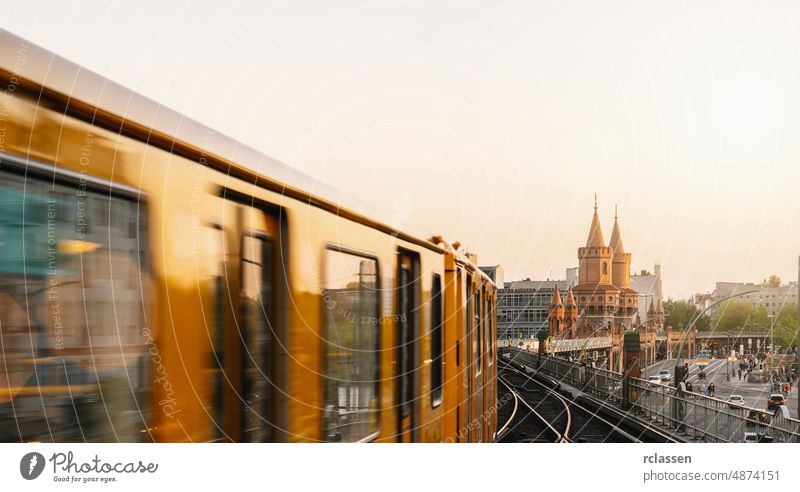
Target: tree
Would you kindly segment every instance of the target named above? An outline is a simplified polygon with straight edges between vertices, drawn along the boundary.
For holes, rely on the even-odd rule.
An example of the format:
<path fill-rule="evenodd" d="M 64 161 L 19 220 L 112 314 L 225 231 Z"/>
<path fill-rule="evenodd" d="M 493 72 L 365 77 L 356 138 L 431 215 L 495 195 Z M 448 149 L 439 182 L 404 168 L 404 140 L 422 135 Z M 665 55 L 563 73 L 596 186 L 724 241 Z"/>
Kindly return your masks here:
<path fill-rule="evenodd" d="M 665 322 L 665 326 L 671 326 L 676 329 L 680 326 L 687 327 L 699 313 L 699 308 L 693 304 L 684 300 L 679 300 L 675 301 L 671 299 L 667 299 L 664 304 Z M 709 330 L 710 320 L 707 315 L 703 314 L 695 323 L 695 327 L 700 331 L 705 331 Z"/>
<path fill-rule="evenodd" d="M 744 302 L 739 300 L 732 299 L 720 304 L 719 313 L 713 330 L 719 332 L 729 331 L 734 333 L 746 330 L 751 331 L 764 331 L 768 330 L 771 323 L 766 310 L 764 306 L 755 307 L 748 302 Z"/>
<path fill-rule="evenodd" d="M 763 279 L 760 284 L 760 286 L 765 287 L 781 287 L 781 280 L 779 276 L 772 274 L 767 278 Z"/>
<path fill-rule="evenodd" d="M 772 322 L 773 335 L 774 343 L 784 348 L 797 346 L 798 324 L 798 315 L 797 306 L 789 304 L 781 306 L 781 309 Z"/>

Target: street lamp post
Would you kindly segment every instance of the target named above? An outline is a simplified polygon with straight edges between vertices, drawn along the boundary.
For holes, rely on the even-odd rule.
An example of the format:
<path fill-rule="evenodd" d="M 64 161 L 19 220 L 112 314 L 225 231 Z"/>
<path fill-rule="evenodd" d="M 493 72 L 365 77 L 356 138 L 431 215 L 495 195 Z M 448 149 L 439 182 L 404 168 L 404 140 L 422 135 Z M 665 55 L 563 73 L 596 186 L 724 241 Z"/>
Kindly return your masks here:
<path fill-rule="evenodd" d="M 731 378 L 732 360 L 732 340 L 733 334 L 730 332 L 724 332 L 727 338 L 726 357 L 727 362 L 726 367 L 727 374 L 726 375 L 726 381 L 730 382 Z"/>

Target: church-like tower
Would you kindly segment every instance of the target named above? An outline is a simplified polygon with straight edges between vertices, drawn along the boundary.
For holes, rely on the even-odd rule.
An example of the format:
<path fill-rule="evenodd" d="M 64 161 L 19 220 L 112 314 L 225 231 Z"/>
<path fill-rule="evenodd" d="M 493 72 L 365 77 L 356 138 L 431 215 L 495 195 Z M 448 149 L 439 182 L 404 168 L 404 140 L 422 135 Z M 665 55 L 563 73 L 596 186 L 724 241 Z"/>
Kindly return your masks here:
<path fill-rule="evenodd" d="M 617 211 L 615 205 L 615 211 L 614 224 L 610 241 L 608 246 L 613 250 L 612 265 L 612 282 L 620 291 L 619 302 L 616 312 L 615 321 L 623 324 L 627 330 L 632 327 L 633 323 L 634 315 L 638 309 L 638 293 L 630 288 L 630 268 L 632 254 L 625 251 L 621 235 Z"/>
<path fill-rule="evenodd" d="M 564 307 L 564 331 L 568 331 L 568 338 L 577 338 L 577 328 L 579 312 L 579 309 L 575 301 L 572 288 L 568 288 L 567 297 Z"/>
<path fill-rule="evenodd" d="M 615 319 L 616 313 L 620 298 L 620 289 L 614 286 L 612 282 L 613 278 L 613 249 L 605 245 L 597 210 L 597 201 L 595 196 L 594 213 L 586 245 L 578 249 L 579 269 L 579 284 L 573 288 L 574 294 L 581 313 L 585 315 L 587 323 L 582 323 L 578 330 L 581 337 L 602 335 L 605 330 L 610 329 Z"/>
<path fill-rule="evenodd" d="M 548 334 L 553 337 L 559 336 L 563 329 L 564 315 L 564 306 L 561 299 L 557 285 L 554 289 L 553 297 L 550 304 L 548 316 Z"/>

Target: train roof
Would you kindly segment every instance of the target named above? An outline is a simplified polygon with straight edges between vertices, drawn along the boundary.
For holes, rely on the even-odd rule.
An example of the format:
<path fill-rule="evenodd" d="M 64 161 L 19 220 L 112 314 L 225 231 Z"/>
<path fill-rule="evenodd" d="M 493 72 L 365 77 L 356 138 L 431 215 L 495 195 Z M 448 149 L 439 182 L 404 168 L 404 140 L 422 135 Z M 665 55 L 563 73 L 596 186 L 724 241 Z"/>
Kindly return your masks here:
<path fill-rule="evenodd" d="M 0 30 L 0 78 L 13 83 L 16 91 L 27 92 L 40 101 L 54 105 L 67 114 L 115 132 L 194 160 L 204 157 L 211 167 L 250 181 L 264 187 L 394 235 L 400 238 L 439 252 L 452 249 L 439 246 L 430 239 L 434 236 L 408 226 L 400 230 L 393 226 L 389 214 L 364 203 L 244 144 L 102 76 L 78 65 L 5 30 Z"/>

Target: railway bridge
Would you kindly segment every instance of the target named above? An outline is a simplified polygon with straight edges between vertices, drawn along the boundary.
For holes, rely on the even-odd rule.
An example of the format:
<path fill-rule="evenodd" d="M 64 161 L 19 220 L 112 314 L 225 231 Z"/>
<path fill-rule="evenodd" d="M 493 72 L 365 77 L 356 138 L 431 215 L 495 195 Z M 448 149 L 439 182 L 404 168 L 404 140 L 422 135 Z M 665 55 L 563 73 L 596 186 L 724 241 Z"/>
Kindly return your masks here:
<path fill-rule="evenodd" d="M 621 371 L 622 365 L 622 349 L 625 331 L 620 330 L 607 335 L 581 338 L 561 338 L 549 336 L 541 331 L 538 338 L 498 340 L 498 346 L 542 354 L 553 355 L 573 361 L 592 361 L 596 366 Z M 640 353 L 644 364 L 649 365 L 658 360 L 678 357 L 693 358 L 699 349 L 705 348 L 706 343 L 718 343 L 720 339 L 697 333 L 696 328 L 687 332 L 681 327 L 674 329 L 669 325 L 666 329 L 658 331 L 646 330 L 635 331 L 639 334 Z M 683 347 L 681 348 L 681 337 L 683 337 Z"/>

